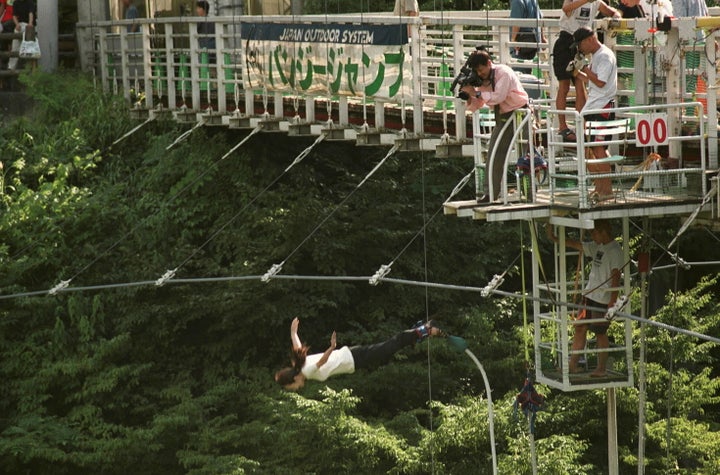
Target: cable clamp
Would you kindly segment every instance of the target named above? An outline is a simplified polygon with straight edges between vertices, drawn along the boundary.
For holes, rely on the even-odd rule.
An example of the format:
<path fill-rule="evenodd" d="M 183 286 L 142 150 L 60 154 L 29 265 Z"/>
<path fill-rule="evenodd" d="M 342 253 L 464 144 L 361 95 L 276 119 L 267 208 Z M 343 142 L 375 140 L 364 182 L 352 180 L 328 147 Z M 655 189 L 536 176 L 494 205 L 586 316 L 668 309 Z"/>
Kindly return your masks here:
<path fill-rule="evenodd" d="M 680 266 L 685 270 L 690 270 L 691 266 L 682 258 L 677 255 L 677 253 L 670 253 L 670 256 L 673 261 Z"/>
<path fill-rule="evenodd" d="M 393 261 L 389 264 L 385 265 L 381 265 L 378 270 L 369 280 L 369 284 L 375 286 L 390 272 Z"/>
<path fill-rule="evenodd" d="M 71 279 L 69 279 L 67 280 L 62 281 L 48 291 L 49 296 L 50 295 L 55 295 L 60 291 L 68 287 L 68 286 L 71 281 Z"/>
<path fill-rule="evenodd" d="M 174 278 L 175 274 L 176 274 L 177 268 L 172 270 L 167 270 L 160 278 L 155 281 L 155 285 L 159 287 L 164 285 L 167 281 L 173 278 Z"/>
<path fill-rule="evenodd" d="M 283 262 L 279 264 L 273 264 L 269 270 L 261 277 L 261 281 L 266 283 L 274 276 L 282 270 L 282 266 L 284 265 L 284 262 Z"/>
<path fill-rule="evenodd" d="M 481 291 L 482 297 L 487 297 L 490 293 L 498 288 L 504 281 L 503 275 L 495 274 L 493 278 Z"/>
<path fill-rule="evenodd" d="M 609 308 L 605 316 L 606 320 L 611 320 L 615 317 L 615 313 L 620 311 L 624 307 L 627 302 L 627 296 L 623 295 L 618 298 L 617 299 L 612 307 Z"/>

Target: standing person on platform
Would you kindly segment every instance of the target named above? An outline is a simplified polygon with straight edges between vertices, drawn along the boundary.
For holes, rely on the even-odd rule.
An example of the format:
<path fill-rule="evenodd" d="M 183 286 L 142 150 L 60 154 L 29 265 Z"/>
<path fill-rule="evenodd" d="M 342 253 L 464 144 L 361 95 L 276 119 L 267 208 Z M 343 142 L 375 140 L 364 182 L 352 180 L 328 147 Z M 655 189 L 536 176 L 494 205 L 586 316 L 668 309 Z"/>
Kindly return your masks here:
<path fill-rule="evenodd" d="M 581 112 L 614 108 L 617 91 L 617 64 L 615 54 L 606 46 L 600 43 L 593 30 L 587 27 L 581 27 L 573 34 L 578 50 L 584 55 L 591 54 L 592 58 L 589 65 L 583 65 L 575 77 L 587 85 L 588 97 Z M 591 193 L 596 195 L 599 201 L 613 197 L 611 178 L 595 179 L 595 190 Z M 589 114 L 583 118 L 587 121 L 607 121 L 615 119 L 615 113 L 610 112 Z M 612 171 L 609 163 L 588 165 L 588 171 L 596 173 L 608 173 Z M 600 159 L 609 156 L 604 145 L 591 146 L 593 158 Z M 605 141 L 605 136 L 595 136 L 595 141 Z"/>
<path fill-rule="evenodd" d="M 525 60 L 532 60 L 538 52 L 537 45 L 538 42 L 545 42 L 540 26 L 532 27 L 511 26 L 510 39 L 513 42 L 526 42 L 535 44 L 535 47 L 514 47 L 511 52 L 515 58 Z M 537 0 L 510 0 L 510 18 L 527 19 L 534 19 L 538 21 L 542 16 Z M 520 72 L 531 72 L 528 68 L 516 69 Z"/>
<path fill-rule="evenodd" d="M 215 30 L 215 23 L 208 19 L 210 8 L 209 2 L 205 0 L 196 1 L 196 16 L 203 17 L 203 21 L 197 23 L 197 32 L 199 36 L 198 43 L 201 50 L 211 50 L 212 52 L 208 54 L 208 62 L 213 65 L 216 61 L 216 53 L 213 51 L 216 49 Z"/>
<path fill-rule="evenodd" d="M 466 100 L 468 105 L 468 110 L 473 111 L 485 105 L 493 106 L 495 118 L 495 124 L 489 140 L 488 157 L 484 179 L 484 189 L 486 194 L 477 198 L 478 203 L 487 203 L 497 200 L 500 194 L 505 168 L 506 157 L 510 149 L 511 141 L 515 131 L 511 126 L 503 127 L 512 117 L 514 111 L 528 106 L 528 95 L 516 73 L 508 66 L 501 64 L 493 64 L 489 53 L 483 49 L 473 51 L 466 63 L 483 83 L 478 87 L 468 84 L 462 87 L 460 97 Z M 492 190 L 487 186 L 492 183 Z"/>
<path fill-rule="evenodd" d="M 590 307 L 609 309 L 613 307 L 617 299 L 623 264 L 622 248 L 618 242 L 614 239 L 611 226 L 609 221 L 597 219 L 591 234 L 592 240 L 585 242 L 577 240 L 566 240 L 566 246 L 581 252 L 592 259 L 591 268 L 585 289 L 583 293 L 585 310 L 585 318 L 599 319 L 604 317 L 607 312 L 591 310 Z M 579 352 L 585 348 L 588 329 L 594 332 L 596 336 L 598 349 L 609 349 L 609 340 L 607 333 L 609 322 L 597 322 L 588 324 L 575 325 L 572 350 Z M 589 375 L 593 377 L 606 377 L 608 355 L 606 351 L 598 352 L 598 361 L 597 368 Z M 571 374 L 581 372 L 578 365 L 581 354 L 575 353 L 570 356 L 568 369 Z M 559 239 L 553 234 L 552 226 L 548 224 L 546 230 L 548 238 L 557 243 Z"/>
<path fill-rule="evenodd" d="M 134 4 L 134 0 L 121 0 L 125 8 L 125 13 L 124 18 L 127 20 L 134 20 L 139 18 L 139 12 L 137 8 Z M 127 26 L 127 32 L 134 33 L 139 31 L 139 24 L 134 22 Z"/>
<path fill-rule="evenodd" d="M 563 4 L 559 23 L 561 31 L 553 47 L 553 71 L 559 82 L 556 98 L 556 110 L 565 111 L 567 104 L 567 99 L 572 81 L 575 86 L 575 108 L 578 112 L 583 108 L 586 98 L 579 79 L 575 78 L 571 65 L 576 54 L 572 47 L 573 43 L 573 33 L 579 28 L 585 26 L 591 27 L 593 21 L 599 13 L 616 18 L 620 18 L 620 13 L 615 9 L 609 6 L 602 0 L 565 0 Z M 566 114 L 561 113 L 558 118 L 559 122 L 559 133 L 565 142 L 575 142 L 577 138 L 576 133 L 567 126 Z"/>
<path fill-rule="evenodd" d="M 654 4 L 649 3 L 647 0 L 621 0 L 617 8 L 623 18 L 631 19 L 634 18 L 657 18 L 661 23 L 663 18 L 673 16 L 673 6 L 670 0 L 661 0 Z"/>

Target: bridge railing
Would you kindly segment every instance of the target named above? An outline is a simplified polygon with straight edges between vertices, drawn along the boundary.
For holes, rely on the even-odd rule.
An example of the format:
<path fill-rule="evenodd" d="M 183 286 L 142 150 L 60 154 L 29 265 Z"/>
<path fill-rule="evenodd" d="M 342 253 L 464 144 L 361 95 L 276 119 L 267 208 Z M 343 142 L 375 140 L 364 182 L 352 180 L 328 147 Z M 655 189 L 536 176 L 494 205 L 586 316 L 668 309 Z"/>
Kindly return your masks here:
<path fill-rule="evenodd" d="M 114 90 L 143 107 L 154 108 L 161 103 L 167 107 L 255 115 L 260 112 L 279 117 L 298 116 L 310 122 L 330 118 L 341 125 L 349 124 L 349 107 L 362 108 L 363 118 L 371 127 L 384 128 L 391 111 L 395 126 L 421 135 L 426 132 L 425 113 L 431 111 L 442 114 L 444 131 L 460 141 L 469 138 L 464 103 L 455 98 L 450 86 L 469 54 L 479 43 L 489 47 L 496 61 L 530 73 L 522 78 L 533 97 L 551 98 L 558 85 L 551 71 L 550 53 L 558 35 L 558 11 L 549 11 L 541 21 L 509 19 L 505 11 L 437 12 L 402 18 L 380 14 L 283 16 L 185 17 L 77 24 L 82 66 L 96 74 L 106 89 Z M 717 142 L 715 47 L 718 32 L 712 28 L 719 18 L 676 20 L 670 32 L 648 33 L 651 23 L 640 20 L 598 21 L 596 26 L 604 30 L 604 42 L 618 53 L 620 80 L 619 105 L 629 106 L 658 102 L 700 101 L 704 106 L 701 114 L 691 107 L 682 115 L 682 125 L 705 121 L 711 139 Z M 537 44 L 510 42 L 511 26 L 540 27 L 548 43 Z M 510 55 L 515 46 L 538 47 L 537 57 L 531 61 L 520 61 Z M 132 24 L 140 26 L 137 34 L 125 31 Z M 716 144 L 710 145 L 709 154 L 717 160 Z M 207 31 L 207 22 L 212 22 L 214 33 L 197 33 Z M 262 111 L 256 110 L 256 103 L 262 103 Z"/>

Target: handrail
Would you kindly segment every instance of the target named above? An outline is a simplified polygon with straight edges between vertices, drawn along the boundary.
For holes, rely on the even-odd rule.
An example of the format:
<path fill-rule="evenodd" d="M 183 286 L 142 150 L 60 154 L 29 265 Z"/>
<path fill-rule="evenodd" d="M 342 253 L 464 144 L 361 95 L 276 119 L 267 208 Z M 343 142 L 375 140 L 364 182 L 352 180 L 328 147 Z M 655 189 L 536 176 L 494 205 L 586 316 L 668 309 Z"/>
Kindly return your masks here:
<path fill-rule="evenodd" d="M 80 59 L 83 68 L 95 70 L 105 88 L 121 91 L 130 101 L 132 89 L 142 89 L 147 100 L 143 105 L 152 109 L 160 101 L 172 110 L 187 104 L 211 107 L 214 112 L 227 113 L 242 109 L 246 115 L 254 115 L 254 101 L 262 88 L 263 100 L 277 118 L 283 116 L 283 96 L 306 99 L 307 121 L 315 121 L 315 102 L 333 100 L 334 113 L 340 112 L 339 126 L 347 126 L 349 121 L 346 111 L 350 104 L 375 103 L 375 128 L 386 127 L 386 104 L 396 110 L 405 106 L 412 109 L 412 133 L 426 134 L 423 112 L 440 103 L 455 120 L 454 138 L 459 141 L 468 139 L 465 104 L 453 97 L 449 87 L 456 73 L 464 63 L 466 55 L 479 43 L 489 45 L 495 62 L 530 69 L 539 82 L 532 85 L 542 96 L 551 97 L 557 88 L 557 81 L 551 72 L 550 53 L 559 33 L 559 10 L 544 11 L 544 19 L 509 19 L 507 11 L 475 11 L 468 12 L 422 12 L 418 17 L 398 17 L 388 13 L 313 15 L 216 16 L 211 19 L 193 16 L 148 18 L 132 20 L 81 22 L 77 24 Z M 406 31 L 405 25 L 410 25 L 410 43 L 393 47 L 405 55 L 401 87 L 384 82 L 381 95 L 377 90 L 330 90 L 330 81 L 313 88 L 300 87 L 301 81 L 295 82 L 292 88 L 279 88 L 277 83 L 266 82 L 260 86 L 247 75 L 260 50 L 252 50 L 253 45 L 240 36 L 248 25 L 262 24 L 323 26 L 328 23 L 350 26 L 363 25 L 389 27 L 393 31 Z M 691 99 L 689 81 L 707 77 L 707 85 L 715 84 L 716 74 L 709 61 L 701 61 L 706 54 L 712 60 L 714 49 L 691 42 L 680 41 L 676 47 L 697 57 L 698 65 L 672 77 L 658 66 L 656 77 L 667 82 L 667 95 L 678 102 Z M 618 44 L 614 34 L 606 34 L 607 45 L 625 53 L 634 52 L 636 77 L 651 77 L 650 66 L 641 61 L 649 48 L 662 48 L 643 39 L 629 44 Z M 345 50 L 342 63 L 357 68 L 357 73 L 344 70 L 345 76 L 332 79 L 346 81 L 347 76 L 380 67 L 377 63 L 367 64 L 360 47 L 350 54 L 346 44 L 337 44 Z M 510 42 L 510 26 L 542 27 L 548 43 Z M 214 63 L 203 59 L 195 26 L 211 22 L 215 25 L 216 48 L 205 50 L 210 57 L 218 56 Z M 653 93 L 638 80 L 636 85 L 620 84 L 619 96 L 626 102 L 638 103 Z M 531 62 L 513 59 L 510 54 L 512 46 L 539 46 L 540 56 Z M 718 116 L 714 107 L 707 107 L 707 119 L 698 116 L 687 120 L 704 121 L 711 137 L 717 137 L 715 122 Z M 698 88 L 696 95 L 698 102 L 717 103 L 717 91 L 714 87 Z M 300 46 L 287 43 L 283 47 L 289 61 L 296 61 L 295 66 L 305 66 L 299 59 Z M 598 28 L 614 29 L 618 26 L 599 19 L 594 25 Z M 710 140 L 709 155 L 717 164 L 717 144 Z M 140 25 L 140 33 L 127 33 L 125 27 L 131 24 Z M 627 76 L 633 69 L 622 63 L 618 70 Z M 707 44 L 720 37 L 720 32 L 711 32 Z M 373 79 L 382 79 L 378 71 L 374 69 L 368 75 Z M 681 72 L 685 65 L 676 59 L 676 69 Z M 692 19 L 688 23 L 697 24 L 701 19 Z"/>

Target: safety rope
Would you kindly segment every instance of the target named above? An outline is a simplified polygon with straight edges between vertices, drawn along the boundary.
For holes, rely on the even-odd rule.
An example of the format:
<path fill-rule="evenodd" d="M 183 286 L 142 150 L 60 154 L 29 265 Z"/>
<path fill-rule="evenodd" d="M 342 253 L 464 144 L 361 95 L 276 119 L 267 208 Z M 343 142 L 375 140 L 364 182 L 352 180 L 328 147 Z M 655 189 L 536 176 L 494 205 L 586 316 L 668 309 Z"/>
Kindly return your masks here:
<path fill-rule="evenodd" d="M 428 339 L 427 352 L 428 386 L 429 427 L 431 435 L 430 440 L 431 473 L 435 473 L 435 442 L 433 412 L 432 372 L 431 357 L 431 339 Z M 422 193 L 422 207 L 423 229 L 426 229 L 427 225 L 426 194 L 425 161 L 424 153 L 421 149 L 421 171 Z M 427 240 L 427 233 L 423 231 L 423 250 L 424 272 L 424 281 L 428 282 L 428 263 Z M 429 321 L 429 289 L 426 285 L 424 288 L 425 308 L 425 321 Z"/>
<path fill-rule="evenodd" d="M 527 306 L 527 296 L 525 276 L 524 252 L 524 235 L 523 228 L 524 228 L 522 220 L 519 225 L 520 232 L 521 264 L 521 292 L 523 297 L 522 300 L 523 326 L 523 333 L 525 360 L 526 364 L 529 364 L 530 360 L 530 348 L 531 342 L 529 338 L 529 330 Z"/>

